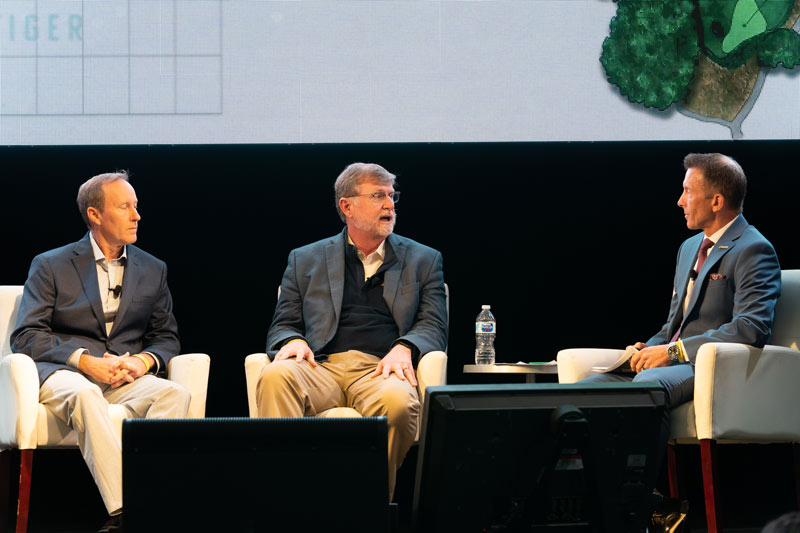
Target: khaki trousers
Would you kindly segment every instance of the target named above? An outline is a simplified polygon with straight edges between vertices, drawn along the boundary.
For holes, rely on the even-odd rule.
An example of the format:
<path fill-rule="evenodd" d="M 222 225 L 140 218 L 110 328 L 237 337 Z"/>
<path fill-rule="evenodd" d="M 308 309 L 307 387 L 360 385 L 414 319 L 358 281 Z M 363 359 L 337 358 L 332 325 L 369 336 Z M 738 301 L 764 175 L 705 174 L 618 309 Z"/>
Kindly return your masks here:
<path fill-rule="evenodd" d="M 378 357 L 354 350 L 330 355 L 327 361 L 314 368 L 305 359 L 298 364 L 295 359 L 274 361 L 263 368 L 257 387 L 257 404 L 259 417 L 292 417 L 313 416 L 320 412 L 335 407 L 351 407 L 364 416 L 387 416 L 388 425 L 389 499 L 393 496 L 396 473 L 416 436 L 419 410 L 419 400 L 416 388 L 393 374 L 386 380 L 381 376 L 369 378 L 380 361 Z"/>
<path fill-rule="evenodd" d="M 118 514 L 122 509 L 122 465 L 121 444 L 108 413 L 108 404 L 121 404 L 127 409 L 126 418 L 184 418 L 189 409 L 190 395 L 181 385 L 152 375 L 144 375 L 133 382 L 114 389 L 106 384 L 100 383 L 79 372 L 67 370 L 59 370 L 52 374 L 40 387 L 39 401 L 52 413 L 75 431 L 81 453 L 97 485 L 109 514 Z"/>

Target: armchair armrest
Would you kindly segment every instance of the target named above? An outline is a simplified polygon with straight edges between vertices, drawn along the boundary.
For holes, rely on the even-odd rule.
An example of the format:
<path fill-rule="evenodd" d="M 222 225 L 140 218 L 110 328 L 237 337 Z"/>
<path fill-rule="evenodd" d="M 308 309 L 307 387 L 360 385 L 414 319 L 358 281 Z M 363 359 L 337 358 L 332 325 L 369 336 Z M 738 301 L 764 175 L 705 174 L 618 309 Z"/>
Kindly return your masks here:
<path fill-rule="evenodd" d="M 739 343 L 706 343 L 698 351 L 695 366 L 694 406 L 698 439 L 704 439 L 782 442 L 800 442 L 800 392 L 796 386 L 800 381 L 800 350 L 778 346 L 768 345 L 761 349 Z"/>
<path fill-rule="evenodd" d="M 168 364 L 168 379 L 183 386 L 191 394 L 190 406 L 187 414 L 187 418 L 203 418 L 205 414 L 210 363 L 210 358 L 207 354 L 194 353 L 181 355 L 171 358 Z"/>
<path fill-rule="evenodd" d="M 27 355 L 16 353 L 0 357 L 0 449 L 8 448 L 33 449 L 37 448 L 37 431 L 39 384 L 38 374 L 34 361 Z"/>
<path fill-rule="evenodd" d="M 446 385 L 447 355 L 444 351 L 433 351 L 425 354 L 419 361 L 416 374 L 420 399 L 420 405 L 424 404 L 425 395 L 425 391 L 428 386 L 441 385 Z"/>
<path fill-rule="evenodd" d="M 591 370 L 593 366 L 607 366 L 613 364 L 615 361 L 624 350 L 614 349 L 582 348 L 560 350 L 557 355 L 558 373 L 558 377 L 559 383 L 573 383 L 597 373 Z"/>
<path fill-rule="evenodd" d="M 255 353 L 247 356 L 245 360 L 246 387 L 247 393 L 249 416 L 252 418 L 258 417 L 258 413 L 256 401 L 256 391 L 259 378 L 264 367 L 270 363 L 270 357 L 265 353 Z"/>

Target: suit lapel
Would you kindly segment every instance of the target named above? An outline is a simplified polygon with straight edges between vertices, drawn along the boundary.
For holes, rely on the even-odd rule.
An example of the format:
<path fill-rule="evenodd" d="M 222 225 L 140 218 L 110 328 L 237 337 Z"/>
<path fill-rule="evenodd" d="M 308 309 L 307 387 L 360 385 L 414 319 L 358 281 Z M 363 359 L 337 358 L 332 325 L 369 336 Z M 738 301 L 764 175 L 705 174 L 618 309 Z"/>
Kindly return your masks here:
<path fill-rule="evenodd" d="M 384 281 L 383 297 L 390 311 L 393 315 L 397 323 L 400 324 L 400 322 L 395 314 L 394 306 L 400 284 L 400 276 L 403 270 L 404 263 L 406 252 L 406 248 L 392 233 L 387 238 L 387 245 L 391 246 L 396 258 L 396 262 L 385 272 Z"/>
<path fill-rule="evenodd" d="M 345 257 L 346 229 L 338 236 L 333 238 L 330 243 L 325 247 L 326 255 L 328 278 L 331 296 L 335 314 L 333 323 L 338 324 L 340 317 L 343 298 L 344 281 Z"/>
<path fill-rule="evenodd" d="M 677 291 L 678 303 L 677 309 L 671 323 L 670 334 L 678 329 L 681 325 L 686 314 L 684 308 L 690 275 L 695 263 L 703 237 L 702 232 L 694 237 L 690 242 L 685 245 L 688 252 L 681 255 L 677 269 L 676 285 L 675 290 Z"/>
<path fill-rule="evenodd" d="M 138 266 L 139 258 L 135 248 L 131 246 L 127 246 L 127 263 L 123 275 L 122 287 L 122 292 L 120 296 L 120 303 L 110 335 L 113 336 L 121 323 L 132 299 L 137 291 L 141 270 Z"/>
<path fill-rule="evenodd" d="M 106 339 L 105 320 L 97 277 L 97 269 L 91 244 L 88 233 L 85 237 L 76 244 L 74 251 L 76 255 L 72 261 L 75 268 L 81 281 L 84 294 L 90 304 L 93 313 L 98 323 L 99 329 L 101 333 L 100 339 Z"/>

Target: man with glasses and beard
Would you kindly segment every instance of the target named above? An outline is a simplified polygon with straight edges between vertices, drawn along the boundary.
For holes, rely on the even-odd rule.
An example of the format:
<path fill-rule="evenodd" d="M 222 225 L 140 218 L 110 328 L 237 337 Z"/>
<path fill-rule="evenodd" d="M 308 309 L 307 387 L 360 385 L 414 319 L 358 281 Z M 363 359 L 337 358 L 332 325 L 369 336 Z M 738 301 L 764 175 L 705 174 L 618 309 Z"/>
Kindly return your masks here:
<path fill-rule="evenodd" d="M 393 233 L 396 218 L 395 207 L 400 193 L 394 190 L 395 176 L 377 164 L 352 163 L 339 175 L 334 186 L 337 211 L 346 226 L 340 234 L 291 251 L 281 285 L 281 291 L 267 339 L 267 351 L 274 361 L 264 367 L 257 388 L 258 415 L 262 417 L 307 417 L 334 407 L 351 407 L 365 416 L 386 416 L 388 421 L 389 497 L 393 495 L 396 473 L 416 435 L 419 409 L 415 364 L 424 353 L 445 350 L 447 335 L 446 301 L 441 252 Z"/>

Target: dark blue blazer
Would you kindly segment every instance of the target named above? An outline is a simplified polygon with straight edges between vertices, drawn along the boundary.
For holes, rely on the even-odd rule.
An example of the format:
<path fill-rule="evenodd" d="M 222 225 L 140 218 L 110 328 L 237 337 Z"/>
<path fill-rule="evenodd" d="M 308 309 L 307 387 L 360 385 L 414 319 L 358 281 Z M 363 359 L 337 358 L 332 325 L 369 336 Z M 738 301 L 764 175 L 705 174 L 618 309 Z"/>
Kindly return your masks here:
<path fill-rule="evenodd" d="M 41 383 L 57 370 L 64 369 L 76 370 L 66 365 L 68 357 L 79 348 L 86 348 L 93 356 L 101 356 L 106 352 L 117 354 L 150 352 L 158 356 L 163 364 L 161 369 L 164 373 L 169 360 L 180 352 L 177 324 L 172 312 L 172 299 L 167 284 L 167 269 L 165 263 L 131 244 L 127 246 L 127 259 L 119 309 L 111 332 L 107 336 L 92 247 L 88 234 L 80 241 L 40 254 L 33 259 L 24 289 L 16 327 L 11 336 L 11 346 L 14 352 L 27 354 L 35 360 Z"/>
<path fill-rule="evenodd" d="M 781 291 L 781 276 L 778 258 L 770 242 L 740 215 L 717 242 L 699 272 L 685 313 L 683 308 L 689 277 L 695 263 L 704 234 L 700 233 L 686 240 L 679 249 L 671 304 L 667 321 L 658 333 L 646 342 L 650 345 L 666 344 L 678 329 L 682 327 L 680 336 L 690 361 L 694 363 L 699 346 L 708 342 L 730 342 L 762 347 L 769 341 L 774 315 L 774 308 Z"/>

